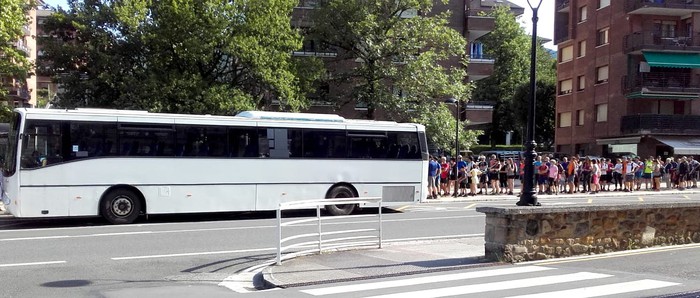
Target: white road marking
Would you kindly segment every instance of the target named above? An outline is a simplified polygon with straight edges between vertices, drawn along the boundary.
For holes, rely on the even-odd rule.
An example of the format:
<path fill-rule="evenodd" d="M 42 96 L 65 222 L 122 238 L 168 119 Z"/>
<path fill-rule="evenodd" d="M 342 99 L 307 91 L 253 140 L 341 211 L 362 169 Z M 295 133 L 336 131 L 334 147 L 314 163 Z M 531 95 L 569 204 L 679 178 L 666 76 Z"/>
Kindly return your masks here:
<path fill-rule="evenodd" d="M 318 296 L 365 291 L 371 290 L 401 287 L 424 284 L 471 279 L 512 274 L 532 273 L 540 271 L 553 270 L 554 268 L 535 266 L 529 266 L 525 267 L 511 267 L 498 269 L 451 274 L 412 278 L 397 280 L 359 284 L 321 288 L 300 291 L 311 295 Z"/>
<path fill-rule="evenodd" d="M 192 256 L 209 255 L 224 254 L 245 253 L 252 252 L 257 252 L 274 251 L 278 248 L 258 248 L 256 249 L 244 249 L 240 250 L 220 251 L 203 252 L 183 253 L 173 254 L 151 255 L 140 256 L 122 257 L 115 257 L 110 259 L 117 261 L 122 260 L 144 259 L 163 258 L 175 257 Z"/>
<path fill-rule="evenodd" d="M 506 290 L 524 288 L 586 280 L 598 279 L 610 277 L 613 275 L 585 272 L 567 274 L 563 275 L 521 279 L 462 286 L 434 289 L 415 291 L 384 295 L 369 297 L 370 298 L 399 298 L 410 297 L 433 298 L 451 296 L 456 296 L 494 291 Z"/>
<path fill-rule="evenodd" d="M 477 205 L 477 203 L 473 203 L 469 205 L 464 207 L 464 209 L 469 209 Z"/>
<path fill-rule="evenodd" d="M 11 267 L 30 266 L 44 265 L 59 264 L 66 263 L 66 261 L 49 261 L 45 262 L 33 262 L 25 263 L 5 264 L 0 264 L 0 267 Z"/>
<path fill-rule="evenodd" d="M 605 285 L 580 288 L 527 295 L 515 296 L 508 297 L 511 298 L 544 298 L 549 297 L 556 298 L 560 297 L 575 298 L 597 297 L 634 292 L 639 291 L 655 289 L 666 287 L 680 285 L 677 283 L 668 282 L 646 279 L 643 280 L 619 283 Z"/>

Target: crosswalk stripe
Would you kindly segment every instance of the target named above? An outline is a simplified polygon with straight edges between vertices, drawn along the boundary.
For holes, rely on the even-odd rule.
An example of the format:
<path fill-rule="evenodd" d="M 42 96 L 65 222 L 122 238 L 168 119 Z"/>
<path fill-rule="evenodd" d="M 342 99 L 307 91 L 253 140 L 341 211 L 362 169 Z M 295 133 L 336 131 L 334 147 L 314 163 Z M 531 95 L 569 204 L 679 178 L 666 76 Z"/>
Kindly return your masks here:
<path fill-rule="evenodd" d="M 556 298 L 560 297 L 575 298 L 595 297 L 626 293 L 647 290 L 678 285 L 678 283 L 667 282 L 654 280 L 645 279 L 643 280 L 620 283 L 572 289 L 568 290 L 556 291 L 544 293 L 540 293 L 528 295 L 514 296 L 508 298 L 538 298 L 549 297 Z"/>
<path fill-rule="evenodd" d="M 300 291 L 302 292 L 316 296 L 354 292 L 378 289 L 401 287 L 406 286 L 433 283 L 449 281 L 462 280 L 496 276 L 514 274 L 529 273 L 556 269 L 555 268 L 536 266 L 527 266 L 523 267 L 513 267 L 497 269 L 478 271 L 460 273 L 443 275 L 422 277 L 412 278 L 397 280 L 340 286 L 304 290 Z"/>
<path fill-rule="evenodd" d="M 585 272 L 567 274 L 563 275 L 521 279 L 462 286 L 433 289 L 416 291 L 399 293 L 369 297 L 367 298 L 395 298 L 412 297 L 433 298 L 462 295 L 494 291 L 514 289 L 531 287 L 578 281 L 611 277 L 613 275 Z"/>

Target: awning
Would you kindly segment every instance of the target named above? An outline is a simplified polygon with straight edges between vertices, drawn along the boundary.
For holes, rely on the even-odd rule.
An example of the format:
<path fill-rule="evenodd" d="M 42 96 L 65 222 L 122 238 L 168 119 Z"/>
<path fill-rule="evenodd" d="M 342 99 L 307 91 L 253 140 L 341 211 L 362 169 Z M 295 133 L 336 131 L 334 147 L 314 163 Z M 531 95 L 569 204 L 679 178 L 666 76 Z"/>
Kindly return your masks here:
<path fill-rule="evenodd" d="M 639 144 L 641 138 L 642 137 L 639 136 L 635 137 L 623 137 L 617 138 L 601 139 L 597 139 L 596 142 L 599 145 L 607 145 L 628 144 Z"/>
<path fill-rule="evenodd" d="M 700 138 L 686 137 L 653 137 L 663 143 L 673 148 L 675 155 L 700 155 Z"/>
<path fill-rule="evenodd" d="M 659 52 L 642 52 L 648 64 L 653 67 L 661 67 L 684 68 L 700 68 L 700 54 L 694 53 L 681 53 Z"/>

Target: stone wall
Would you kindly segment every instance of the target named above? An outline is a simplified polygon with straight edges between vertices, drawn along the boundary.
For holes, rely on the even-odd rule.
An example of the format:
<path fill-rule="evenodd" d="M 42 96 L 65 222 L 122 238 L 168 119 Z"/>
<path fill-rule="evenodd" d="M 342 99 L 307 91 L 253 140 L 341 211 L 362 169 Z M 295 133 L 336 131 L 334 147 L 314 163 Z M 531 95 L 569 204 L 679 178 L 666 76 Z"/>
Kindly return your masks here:
<path fill-rule="evenodd" d="M 635 249 L 653 246 L 700 243 L 700 202 L 670 202 L 662 203 L 560 207 L 480 207 L 476 210 L 486 214 L 485 238 L 485 255 L 489 260 L 515 262 L 594 254 Z"/>

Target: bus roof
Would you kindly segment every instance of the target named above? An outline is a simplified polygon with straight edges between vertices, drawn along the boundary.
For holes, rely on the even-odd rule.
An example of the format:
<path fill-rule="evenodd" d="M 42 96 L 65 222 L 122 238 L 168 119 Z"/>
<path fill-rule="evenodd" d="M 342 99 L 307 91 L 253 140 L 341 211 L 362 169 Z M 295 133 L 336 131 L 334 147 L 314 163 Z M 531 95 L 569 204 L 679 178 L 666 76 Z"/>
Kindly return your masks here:
<path fill-rule="evenodd" d="M 25 114 L 41 115 L 40 118 L 51 119 L 62 119 L 77 116 L 82 120 L 86 116 L 95 116 L 96 120 L 102 116 L 110 116 L 136 118 L 140 118 L 144 121 L 153 121 L 160 122 L 166 119 L 176 119 L 194 121 L 233 121 L 254 122 L 258 121 L 273 122 L 303 122 L 316 123 L 328 125 L 344 125 L 376 126 L 413 127 L 414 129 L 418 126 L 419 130 L 423 130 L 423 126 L 419 124 L 405 123 L 399 123 L 391 121 L 385 121 L 354 119 L 346 119 L 338 115 L 330 114 L 297 113 L 285 112 L 257 111 L 247 111 L 241 112 L 235 116 L 226 116 L 212 115 L 153 113 L 141 110 L 129 110 L 107 109 L 92 108 L 58 109 L 17 108 L 20 111 Z"/>

